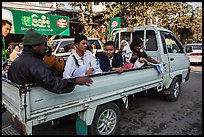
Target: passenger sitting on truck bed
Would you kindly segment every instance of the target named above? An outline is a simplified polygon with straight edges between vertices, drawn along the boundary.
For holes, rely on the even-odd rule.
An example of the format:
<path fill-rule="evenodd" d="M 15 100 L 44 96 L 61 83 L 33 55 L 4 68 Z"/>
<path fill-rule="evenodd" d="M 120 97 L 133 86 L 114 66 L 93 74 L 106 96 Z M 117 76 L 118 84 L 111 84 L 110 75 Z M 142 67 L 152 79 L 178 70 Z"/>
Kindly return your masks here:
<path fill-rule="evenodd" d="M 65 63 L 63 57 L 62 57 L 58 59 L 57 58 L 55 55 L 52 55 L 52 50 L 50 46 L 47 46 L 48 50 L 47 50 L 46 54 L 43 59 L 45 62 L 47 64 L 52 68 L 55 70 L 57 75 L 62 76 L 63 71 L 64 69 Z"/>
<path fill-rule="evenodd" d="M 66 78 L 81 76 L 92 74 L 94 74 L 94 73 L 96 69 L 96 60 L 94 58 L 93 54 L 88 50 L 87 49 L 87 45 L 88 41 L 87 37 L 83 35 L 78 35 L 80 36 L 75 37 L 74 41 L 76 48 L 76 49 L 68 58 L 66 62 L 65 69 L 64 67 L 63 77 Z"/>
<path fill-rule="evenodd" d="M 124 64 L 125 63 L 130 63 L 131 55 L 132 57 L 132 52 L 129 46 L 129 44 L 126 40 L 122 40 L 121 43 L 120 49 L 119 49 L 118 53 L 122 54 Z"/>
<path fill-rule="evenodd" d="M 123 72 L 123 68 L 122 67 L 123 63 L 123 59 L 121 54 L 117 53 L 115 53 L 115 46 L 113 41 L 107 41 L 104 46 L 104 53 L 101 54 L 99 58 L 100 58 L 100 66 L 102 70 L 102 71 L 106 72 L 104 71 L 116 71 L 120 73 Z"/>
<path fill-rule="evenodd" d="M 9 63 L 8 62 L 4 62 L 2 68 L 2 77 L 8 78 L 8 77 Z"/>
<path fill-rule="evenodd" d="M 138 57 L 138 54 L 142 48 L 141 45 L 142 47 L 143 41 L 139 38 L 137 37 L 133 39 L 130 45 L 130 47 L 133 53 L 130 61 L 131 63 L 135 63 Z M 155 60 L 151 57 L 147 55 L 146 61 L 147 59 L 147 61 L 155 64 L 159 64 L 159 62 Z"/>
<path fill-rule="evenodd" d="M 134 64 L 133 68 L 140 68 L 146 65 L 147 65 L 146 58 L 147 58 L 147 54 L 143 51 L 139 51 L 141 52 L 138 52 L 138 57 L 135 63 Z"/>
<path fill-rule="evenodd" d="M 123 40 L 122 39 L 120 48 L 117 53 L 121 54 L 123 58 L 123 64 L 122 68 L 125 69 L 132 69 L 134 64 L 132 63 L 130 63 L 131 55 L 132 57 L 132 52 L 129 46 L 129 43 L 125 40 Z"/>
<path fill-rule="evenodd" d="M 8 79 L 17 84 L 22 85 L 32 83 L 36 83 L 44 88 L 49 91 L 59 94 L 71 92 L 75 87 L 75 85 L 88 85 L 92 83 L 93 81 L 88 77 L 73 78 L 67 79 L 63 79 L 59 77 L 57 77 L 55 73 L 51 67 L 46 64 L 43 60 L 43 58 L 46 52 L 46 40 L 44 36 L 37 31 L 33 29 L 29 29 L 24 35 L 23 42 L 24 47 L 23 50 L 22 55 L 13 61 L 8 71 Z"/>

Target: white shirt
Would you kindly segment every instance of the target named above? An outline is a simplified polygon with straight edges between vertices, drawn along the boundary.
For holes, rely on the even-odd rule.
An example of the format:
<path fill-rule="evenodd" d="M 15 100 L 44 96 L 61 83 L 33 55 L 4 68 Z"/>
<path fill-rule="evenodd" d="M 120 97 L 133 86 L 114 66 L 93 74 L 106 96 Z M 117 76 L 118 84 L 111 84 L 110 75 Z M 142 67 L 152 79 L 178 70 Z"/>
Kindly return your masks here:
<path fill-rule="evenodd" d="M 111 68 L 112 66 L 113 55 L 110 59 L 109 57 L 110 65 Z"/>
<path fill-rule="evenodd" d="M 130 63 L 130 60 L 132 56 L 132 52 L 130 48 L 129 44 L 126 40 L 122 40 L 121 43 L 125 42 L 126 45 L 124 47 L 122 51 L 123 60 L 125 56 L 125 60 L 123 61 L 127 61 L 125 62 Z"/>
<path fill-rule="evenodd" d="M 95 55 L 97 51 L 97 49 L 93 49 L 93 53 L 92 53 L 94 57 L 95 58 L 96 58 Z"/>
<path fill-rule="evenodd" d="M 96 65 L 96 60 L 94 58 L 92 53 L 88 50 L 85 51 L 87 52 L 85 52 L 83 57 L 81 58 L 76 52 L 75 50 L 68 58 L 66 62 L 63 74 L 63 78 L 68 78 L 72 77 L 81 76 L 85 75 L 86 71 L 90 68 L 93 68 L 95 71 Z M 73 57 L 73 55 L 74 55 L 80 66 L 81 67 L 77 66 L 77 65 Z"/>
<path fill-rule="evenodd" d="M 146 63 L 143 63 L 139 62 L 139 57 L 134 64 L 133 68 L 140 68 Z"/>

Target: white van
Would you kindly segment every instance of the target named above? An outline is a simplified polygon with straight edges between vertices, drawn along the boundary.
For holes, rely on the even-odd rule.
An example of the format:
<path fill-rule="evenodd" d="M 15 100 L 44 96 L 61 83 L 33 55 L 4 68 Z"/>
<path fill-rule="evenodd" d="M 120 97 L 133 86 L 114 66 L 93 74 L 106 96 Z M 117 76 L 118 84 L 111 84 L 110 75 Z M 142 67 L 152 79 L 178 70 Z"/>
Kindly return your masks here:
<path fill-rule="evenodd" d="M 202 61 L 202 43 L 193 43 L 189 44 L 186 44 L 185 47 L 187 53 L 191 63 L 201 63 Z"/>
<path fill-rule="evenodd" d="M 59 39 L 53 40 L 49 42 L 48 41 L 48 45 L 50 45 L 53 51 L 53 53 L 52 54 L 58 57 L 62 57 L 66 60 L 71 53 L 71 47 L 74 43 L 74 38 L 65 38 L 63 39 Z M 97 39 L 99 38 L 88 38 L 88 45 L 87 49 L 90 50 L 90 46 L 92 43 L 93 42 L 95 43 L 97 50 L 97 52 L 99 52 L 103 51 L 103 48 L 101 42 Z"/>

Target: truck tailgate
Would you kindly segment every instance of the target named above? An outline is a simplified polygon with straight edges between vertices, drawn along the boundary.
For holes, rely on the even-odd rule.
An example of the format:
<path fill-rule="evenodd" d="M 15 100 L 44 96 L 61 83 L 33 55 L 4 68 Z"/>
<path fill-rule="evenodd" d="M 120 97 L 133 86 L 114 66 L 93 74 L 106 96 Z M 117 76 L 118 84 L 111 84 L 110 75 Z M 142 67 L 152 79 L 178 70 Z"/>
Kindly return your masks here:
<path fill-rule="evenodd" d="M 10 84 L 11 83 L 5 82 L 7 81 L 2 80 L 2 103 L 4 103 L 6 107 L 9 111 L 9 112 L 13 113 L 18 116 L 19 116 L 19 112 L 21 104 L 21 99 L 19 94 L 19 90 L 18 87 L 15 86 Z"/>

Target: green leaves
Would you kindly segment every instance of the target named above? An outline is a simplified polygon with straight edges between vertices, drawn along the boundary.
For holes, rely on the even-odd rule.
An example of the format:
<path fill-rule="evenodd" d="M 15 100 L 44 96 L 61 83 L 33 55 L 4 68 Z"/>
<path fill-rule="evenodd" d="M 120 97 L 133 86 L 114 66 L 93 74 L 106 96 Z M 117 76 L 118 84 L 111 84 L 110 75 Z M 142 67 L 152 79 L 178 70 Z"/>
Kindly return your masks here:
<path fill-rule="evenodd" d="M 157 21 L 157 27 L 163 27 L 169 29 L 174 32 L 181 41 L 181 42 L 185 43 L 193 37 L 193 40 L 196 41 L 202 40 L 202 7 L 200 10 L 199 8 L 193 9 L 192 5 L 185 2 L 105 2 L 106 10 L 100 14 L 104 15 L 100 19 L 100 25 L 103 25 L 105 28 L 105 33 L 106 37 L 109 33 L 109 23 L 112 18 L 117 17 L 121 17 L 121 27 L 132 27 L 150 25 L 145 23 L 149 22 L 152 19 Z M 92 22 L 92 2 L 69 2 L 73 6 L 79 6 L 81 10 L 80 9 L 79 16 L 79 20 L 84 28 L 83 32 L 88 36 L 93 36 L 93 30 L 92 25 L 88 25 Z M 86 16 L 82 15 L 86 12 L 90 12 L 90 16 Z M 82 9 L 82 4 L 86 7 L 83 11 Z"/>

